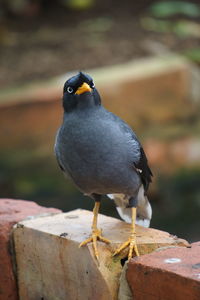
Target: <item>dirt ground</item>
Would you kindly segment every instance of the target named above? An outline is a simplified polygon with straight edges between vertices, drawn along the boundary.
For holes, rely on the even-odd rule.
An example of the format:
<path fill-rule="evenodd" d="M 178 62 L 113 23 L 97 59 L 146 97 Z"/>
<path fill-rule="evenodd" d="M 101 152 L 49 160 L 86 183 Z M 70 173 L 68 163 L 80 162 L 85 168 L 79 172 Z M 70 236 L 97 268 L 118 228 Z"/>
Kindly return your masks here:
<path fill-rule="evenodd" d="M 36 16 L 22 16 L 24 17 L 9 16 L 2 18 L 0 24 L 0 88 L 18 85 L 34 80 L 41 80 L 73 70 L 81 70 L 115 64 L 122 63 L 140 57 L 151 55 L 162 50 L 159 45 L 163 45 L 169 49 L 181 53 L 185 50 L 198 46 L 200 39 L 196 37 L 182 37 L 178 36 L 172 32 L 157 32 L 148 28 L 148 24 L 144 26 L 146 18 L 149 17 L 149 6 L 152 1 L 112 0 L 103 0 L 101 1 L 96 1 L 95 5 L 89 9 L 81 11 L 75 11 L 57 4 L 53 1 L 46 1 L 44 6 Z"/>

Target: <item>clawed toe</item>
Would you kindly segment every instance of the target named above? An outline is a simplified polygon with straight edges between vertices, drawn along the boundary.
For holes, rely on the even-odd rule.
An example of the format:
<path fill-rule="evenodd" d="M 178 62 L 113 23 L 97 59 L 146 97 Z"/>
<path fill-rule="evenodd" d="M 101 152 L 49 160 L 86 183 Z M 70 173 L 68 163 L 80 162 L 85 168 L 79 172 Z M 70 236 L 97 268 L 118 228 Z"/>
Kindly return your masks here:
<path fill-rule="evenodd" d="M 98 261 L 99 255 L 97 247 L 97 240 L 98 240 L 107 244 L 111 243 L 110 242 L 109 240 L 103 237 L 102 238 L 101 231 L 102 230 L 95 229 L 97 230 L 93 230 L 91 237 L 90 237 L 81 243 L 80 243 L 79 247 L 81 247 L 89 243 L 92 243 L 94 251 L 94 255 Z"/>
<path fill-rule="evenodd" d="M 139 254 L 135 238 L 135 236 L 131 236 L 128 240 L 121 245 L 114 253 L 113 256 L 117 255 L 118 254 L 123 251 L 123 250 L 129 246 L 128 260 L 130 260 L 132 258 L 133 254 L 133 249 L 135 252 L 136 256 L 139 256 Z"/>

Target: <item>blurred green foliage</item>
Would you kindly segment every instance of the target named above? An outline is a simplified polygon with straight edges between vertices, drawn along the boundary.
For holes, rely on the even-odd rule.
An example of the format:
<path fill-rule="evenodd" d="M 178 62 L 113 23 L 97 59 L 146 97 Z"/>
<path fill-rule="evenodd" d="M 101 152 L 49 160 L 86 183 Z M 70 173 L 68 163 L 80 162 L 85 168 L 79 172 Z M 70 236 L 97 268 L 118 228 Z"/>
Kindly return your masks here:
<path fill-rule="evenodd" d="M 200 36 L 200 25 L 194 22 L 189 21 L 185 20 L 177 20 L 173 21 L 169 20 L 163 20 L 147 17 L 143 18 L 142 18 L 140 22 L 142 27 L 145 29 L 157 32 L 166 33 L 173 33 L 180 38 L 195 37 L 199 38 Z"/>
<path fill-rule="evenodd" d="M 62 3 L 66 6 L 71 8 L 72 9 L 79 10 L 83 10 L 88 9 L 94 4 L 95 0 L 61 0 L 61 4 Z"/>
<path fill-rule="evenodd" d="M 191 60 L 195 62 L 200 63 L 200 46 L 199 48 L 195 48 L 189 49 L 184 51 L 183 54 L 185 56 Z"/>
<path fill-rule="evenodd" d="M 158 184 L 158 196 L 161 200 L 157 205 L 153 203 L 153 213 L 152 226 L 157 227 L 159 223 L 159 228 L 168 231 L 177 235 L 180 237 L 188 239 L 190 241 L 195 240 L 199 240 L 200 236 L 200 220 L 199 216 L 200 212 L 200 168 L 193 168 L 191 169 L 179 169 L 176 173 L 171 176 L 167 176 L 163 174 L 159 175 Z"/>
<path fill-rule="evenodd" d="M 160 2 L 153 3 L 150 7 L 150 12 L 153 16 L 161 18 L 166 17 L 171 17 L 180 14 L 184 15 L 188 17 L 196 17 L 200 16 L 200 9 L 198 5 L 194 3 L 192 3 L 188 1 L 158 1 Z"/>

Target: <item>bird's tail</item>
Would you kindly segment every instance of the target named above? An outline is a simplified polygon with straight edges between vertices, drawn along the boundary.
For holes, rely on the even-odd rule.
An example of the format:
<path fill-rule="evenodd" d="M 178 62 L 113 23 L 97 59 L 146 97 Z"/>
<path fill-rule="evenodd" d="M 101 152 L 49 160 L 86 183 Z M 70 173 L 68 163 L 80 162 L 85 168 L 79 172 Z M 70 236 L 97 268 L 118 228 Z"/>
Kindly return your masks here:
<path fill-rule="evenodd" d="M 152 209 L 147 197 L 144 193 L 144 189 L 142 185 L 138 193 L 138 198 L 137 213 L 136 224 L 146 227 L 149 227 L 151 218 L 152 216 Z M 116 208 L 120 216 L 125 222 L 130 223 L 131 223 L 131 210 L 128 206 L 130 197 L 122 194 L 108 194 L 107 196 L 115 202 L 116 206 Z"/>

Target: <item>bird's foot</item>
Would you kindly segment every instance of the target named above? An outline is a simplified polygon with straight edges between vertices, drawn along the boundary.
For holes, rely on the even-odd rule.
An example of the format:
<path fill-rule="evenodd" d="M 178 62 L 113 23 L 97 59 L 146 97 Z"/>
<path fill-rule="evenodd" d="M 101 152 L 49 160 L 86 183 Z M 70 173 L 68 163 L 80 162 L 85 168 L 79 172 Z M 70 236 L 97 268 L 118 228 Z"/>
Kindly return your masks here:
<path fill-rule="evenodd" d="M 101 235 L 102 233 L 102 231 L 98 229 L 94 229 L 92 232 L 92 233 L 91 237 L 90 237 L 84 241 L 78 246 L 81 247 L 91 242 L 92 242 L 93 247 L 94 251 L 94 254 L 97 260 L 99 259 L 99 255 L 97 247 L 97 240 L 99 240 L 107 244 L 111 243 L 110 242 L 109 240 L 105 238 Z"/>
<path fill-rule="evenodd" d="M 136 237 L 135 233 L 132 233 L 128 240 L 125 242 L 114 252 L 113 256 L 117 255 L 118 254 L 123 250 L 129 246 L 128 260 L 130 260 L 131 259 L 133 254 L 133 249 L 135 252 L 136 256 L 139 256 L 139 254 L 136 242 Z"/>

